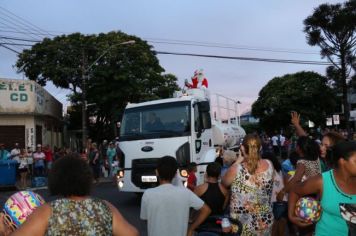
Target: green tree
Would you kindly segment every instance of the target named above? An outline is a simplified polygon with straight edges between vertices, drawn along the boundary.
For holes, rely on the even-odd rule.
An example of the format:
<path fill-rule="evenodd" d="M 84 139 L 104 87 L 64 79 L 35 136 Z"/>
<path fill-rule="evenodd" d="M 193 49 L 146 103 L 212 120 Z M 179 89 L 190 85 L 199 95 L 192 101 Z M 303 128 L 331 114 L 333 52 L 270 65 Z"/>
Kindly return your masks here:
<path fill-rule="evenodd" d="M 327 79 L 319 74 L 312 72 L 300 72 L 293 74 L 288 74 L 281 77 L 275 77 L 264 86 L 259 93 L 259 96 L 257 100 L 252 106 L 252 115 L 260 119 L 260 123 L 264 130 L 271 132 L 275 130 L 285 129 L 289 127 L 290 123 L 290 115 L 291 111 L 298 111 L 304 119 L 313 121 L 316 126 L 323 125 L 325 122 L 326 116 L 332 113 L 336 105 L 335 98 L 336 97 L 332 89 L 327 86 Z"/>
<path fill-rule="evenodd" d="M 161 66 L 151 46 L 139 38 L 120 32 L 110 32 L 106 34 L 83 35 L 79 33 L 59 36 L 52 39 L 46 38 L 41 42 L 34 45 L 31 49 L 23 51 L 19 56 L 16 66 L 23 69 L 23 71 L 30 80 L 34 80 L 44 86 L 48 81 L 52 81 L 55 86 L 72 90 L 70 99 L 77 111 L 78 105 L 83 104 L 82 90 L 86 91 L 87 108 L 89 120 L 89 127 L 97 139 L 112 138 L 114 134 L 116 123 L 121 117 L 122 111 L 128 102 L 139 102 L 160 97 L 165 97 L 172 93 L 177 86 L 177 79 L 172 75 L 163 75 L 164 70 Z M 121 43 L 134 40 L 135 44 L 123 45 Z"/>
<path fill-rule="evenodd" d="M 355 62 L 356 44 L 356 1 L 351 1 L 340 4 L 322 4 L 314 10 L 313 14 L 307 17 L 304 21 L 305 28 L 304 29 L 309 44 L 313 46 L 319 46 L 321 49 L 321 56 L 327 58 L 333 65 L 332 67 L 327 69 L 327 75 L 332 79 L 331 83 L 338 91 L 342 92 L 342 96 L 344 111 L 345 124 L 349 135 L 351 135 L 349 122 L 350 112 L 347 96 L 348 86 L 348 80 L 350 80 L 350 72 Z"/>

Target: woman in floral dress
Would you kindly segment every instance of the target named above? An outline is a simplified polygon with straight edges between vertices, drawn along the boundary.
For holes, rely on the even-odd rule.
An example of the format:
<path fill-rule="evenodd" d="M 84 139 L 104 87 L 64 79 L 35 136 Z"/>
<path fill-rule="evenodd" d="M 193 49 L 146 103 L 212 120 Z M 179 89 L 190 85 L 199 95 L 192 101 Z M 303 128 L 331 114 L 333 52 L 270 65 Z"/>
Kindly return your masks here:
<path fill-rule="evenodd" d="M 99 235 L 108 236 L 112 235 L 117 236 L 138 236 L 138 232 L 132 225 L 128 223 L 116 208 L 108 202 L 100 199 L 90 197 L 90 192 L 93 178 L 91 170 L 87 162 L 79 156 L 71 154 L 56 161 L 49 175 L 49 190 L 52 195 L 58 195 L 62 197 L 45 204 L 35 210 L 21 227 L 14 232 L 11 236 L 29 236 L 36 235 L 40 236 L 44 235 L 51 236 L 63 235 L 70 236 L 90 236 Z"/>
<path fill-rule="evenodd" d="M 244 139 L 241 149 L 243 155 L 245 159 L 241 164 L 235 164 L 231 166 L 223 178 L 223 183 L 226 187 L 230 187 L 231 192 L 230 205 L 230 216 L 232 223 L 232 233 L 237 232 L 237 224 L 233 223 L 237 221 L 241 222 L 243 226 L 242 235 L 246 236 L 253 235 L 270 235 L 273 221 L 272 205 L 271 200 L 273 186 L 274 170 L 272 163 L 268 160 L 261 159 L 260 151 L 261 149 L 261 140 L 257 135 L 249 134 Z"/>

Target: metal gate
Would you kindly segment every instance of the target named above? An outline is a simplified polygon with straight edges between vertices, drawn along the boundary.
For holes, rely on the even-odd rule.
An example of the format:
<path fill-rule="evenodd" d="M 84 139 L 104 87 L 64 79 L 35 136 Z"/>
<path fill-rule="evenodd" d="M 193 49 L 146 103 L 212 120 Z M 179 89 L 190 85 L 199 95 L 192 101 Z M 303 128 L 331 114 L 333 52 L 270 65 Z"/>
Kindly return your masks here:
<path fill-rule="evenodd" d="M 0 126 L 0 143 L 4 143 L 6 149 L 11 150 L 14 146 L 15 143 L 19 143 L 19 144 L 21 148 L 25 148 L 25 126 Z"/>

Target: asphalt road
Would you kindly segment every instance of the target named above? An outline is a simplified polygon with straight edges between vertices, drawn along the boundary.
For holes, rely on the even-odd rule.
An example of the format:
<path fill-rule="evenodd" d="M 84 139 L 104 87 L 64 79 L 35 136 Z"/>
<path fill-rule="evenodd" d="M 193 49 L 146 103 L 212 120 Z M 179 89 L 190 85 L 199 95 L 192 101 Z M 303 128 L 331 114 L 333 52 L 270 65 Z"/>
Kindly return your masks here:
<path fill-rule="evenodd" d="M 112 183 L 100 183 L 93 188 L 92 196 L 107 200 L 107 201 L 111 202 L 114 206 L 118 208 L 121 213 L 126 219 L 129 222 L 137 228 L 142 236 L 147 236 L 147 227 L 145 222 L 140 220 L 139 216 L 140 212 L 140 207 L 141 197 L 133 193 L 129 193 L 119 192 L 116 186 Z M 1 210 L 7 198 L 17 191 L 16 189 L 0 188 L 0 206 Z M 51 201 L 57 197 L 49 196 L 47 189 L 33 190 L 45 198 L 46 201 Z"/>

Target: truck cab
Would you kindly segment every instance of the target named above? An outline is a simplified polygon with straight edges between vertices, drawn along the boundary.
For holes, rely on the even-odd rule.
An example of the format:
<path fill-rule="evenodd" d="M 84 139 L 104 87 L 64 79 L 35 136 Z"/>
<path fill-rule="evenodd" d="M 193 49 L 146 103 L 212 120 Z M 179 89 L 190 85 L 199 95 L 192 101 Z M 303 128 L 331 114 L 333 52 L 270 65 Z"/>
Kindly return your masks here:
<path fill-rule="evenodd" d="M 155 171 L 158 159 L 168 155 L 176 158 L 179 167 L 178 180 L 184 182 L 187 177 L 187 167 L 190 162 L 196 162 L 198 166 L 197 178 L 199 183 L 203 183 L 206 164 L 215 161 L 214 133 L 213 129 L 210 98 L 207 91 L 199 89 L 191 89 L 184 93 L 180 92 L 176 93 L 174 98 L 158 100 L 136 104 L 128 104 L 125 109 L 121 125 L 119 146 L 123 154 L 122 160 L 120 164 L 121 169 L 118 176 L 118 186 L 121 191 L 134 192 L 142 192 L 148 188 L 154 187 L 158 185 L 158 180 Z"/>

